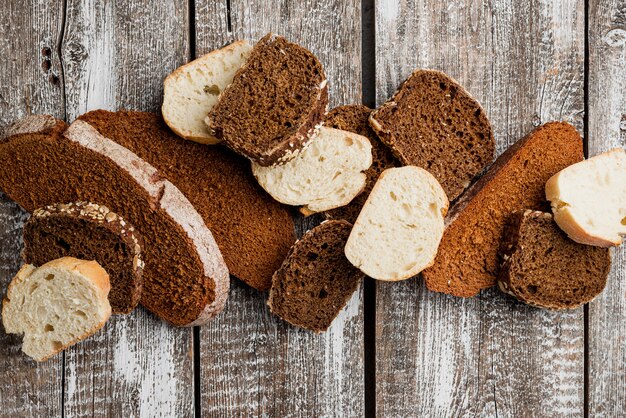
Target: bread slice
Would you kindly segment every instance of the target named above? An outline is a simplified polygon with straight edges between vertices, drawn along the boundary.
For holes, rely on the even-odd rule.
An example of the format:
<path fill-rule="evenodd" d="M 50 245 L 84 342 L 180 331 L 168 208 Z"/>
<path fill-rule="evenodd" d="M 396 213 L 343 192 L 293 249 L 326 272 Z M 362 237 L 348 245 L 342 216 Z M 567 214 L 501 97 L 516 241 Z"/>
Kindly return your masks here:
<path fill-rule="evenodd" d="M 19 123 L 20 129 L 9 129 L 10 136 L 0 139 L 0 188 L 10 197 L 30 212 L 47 205 L 59 202 L 90 201 L 105 205 L 133 225 L 142 235 L 145 242 L 142 296 L 140 302 L 158 316 L 176 325 L 189 326 L 205 323 L 223 309 L 228 294 L 229 280 L 228 271 L 212 235 L 200 216 L 181 192 L 152 166 L 132 152 L 98 133 L 92 126 L 82 121 L 76 121 L 65 131 L 66 125 L 50 116 L 32 116 Z"/>
<path fill-rule="evenodd" d="M 604 247 L 617 246 L 622 243 L 622 236 L 626 234 L 626 150 L 617 148 L 573 165 L 564 169 L 549 179 L 545 187 L 546 197 L 551 203 L 556 223 L 567 233 L 570 238 L 579 243 Z"/>
<path fill-rule="evenodd" d="M 139 233 L 119 215 L 109 210 L 106 206 L 88 202 L 71 202 L 46 206 L 35 210 L 24 226 L 24 246 L 23 257 L 26 263 L 40 266 L 52 260 L 69 256 L 85 260 L 95 260 L 108 272 L 111 284 L 109 299 L 113 313 L 120 314 L 130 313 L 138 304 L 141 295 L 143 263 L 142 257 L 143 239 Z"/>
<path fill-rule="evenodd" d="M 403 83 L 392 98 L 371 114 L 370 123 L 383 142 L 389 146 L 404 165 L 414 165 L 425 169 L 432 173 L 442 185 L 450 201 L 454 201 L 470 184 L 473 179 L 492 163 L 494 158 L 495 144 L 491 127 L 483 108 L 455 80 L 438 71 L 418 69 Z"/>
<path fill-rule="evenodd" d="M 498 250 L 500 246 L 507 217 L 514 211 L 526 208 L 543 211 L 548 208 L 543 191 L 545 182 L 553 175 L 562 169 L 583 159 L 582 139 L 574 127 L 564 122 L 550 122 L 537 128 L 502 154 L 484 176 L 467 191 L 451 209 L 446 220 L 446 228 L 434 264 L 423 272 L 428 289 L 463 297 L 473 297 L 482 289 L 496 285 L 498 266 Z"/>
<path fill-rule="evenodd" d="M 326 221 L 306 233 L 293 247 L 282 265 L 275 273 L 269 295 L 268 304 L 272 313 L 296 326 L 319 332 L 327 330 L 333 321 L 348 302 L 363 278 L 363 274 L 351 265 L 345 257 L 343 250 L 352 225 L 345 221 Z"/>
<path fill-rule="evenodd" d="M 321 123 L 328 104 L 327 82 L 322 65 L 312 53 L 299 45 L 289 42 L 285 38 L 269 33 L 255 45 L 248 59 L 235 75 L 232 83 L 220 96 L 217 104 L 211 110 L 205 120 L 212 134 L 226 143 L 233 150 L 262 166 L 270 166 L 286 162 L 296 157 L 299 152 L 306 147 Z"/>
<path fill-rule="evenodd" d="M 611 259 L 609 249 L 594 247 L 577 243 L 568 238 L 557 226 L 550 213 L 528 210 L 520 210 L 512 214 L 505 229 L 504 238 L 501 248 L 502 265 L 498 280 L 498 284 L 501 290 L 528 304 L 549 309 L 572 309 L 592 300 L 601 293 L 605 286 L 610 269 Z"/>
<path fill-rule="evenodd" d="M 246 41 L 237 41 L 221 49 L 215 50 L 192 61 L 180 67 L 165 78 L 164 85 L 164 96 L 162 108 L 162 115 L 168 126 L 180 137 L 205 144 L 214 144 L 220 142 L 215 136 L 211 135 L 204 121 L 205 117 L 217 102 L 220 94 L 232 83 L 235 73 L 243 64 L 249 56 L 252 46 Z"/>
<path fill-rule="evenodd" d="M 322 127 L 312 144 L 295 159 L 279 166 L 267 167 L 252 163 L 252 171 L 261 186 L 276 200 L 287 205 L 303 206 L 302 212 L 306 215 L 331 209 L 346 205 L 364 189 L 367 175 L 363 172 L 372 165 L 371 146 L 367 138 L 350 132 Z"/>
<path fill-rule="evenodd" d="M 432 175 L 425 170 L 414 166 L 386 169 L 380 176 L 358 217 L 345 247 L 345 255 L 351 263 L 370 277 L 378 280 L 393 281 L 403 280 L 416 275 L 433 262 L 444 230 L 444 218 L 448 209 L 448 201 L 442 187 Z"/>
<path fill-rule="evenodd" d="M 210 147 L 183 140 L 172 134 L 157 114 L 142 112 L 109 112 L 100 110 L 87 113 L 79 118 L 93 127 L 102 135 L 127 148 L 156 168 L 162 176 L 173 183 L 191 202 L 213 234 L 232 274 L 254 288 L 263 291 L 270 287 L 273 273 L 278 269 L 296 238 L 292 216 L 288 208 L 273 200 L 257 183 L 250 170 L 250 162 L 222 146 Z"/>
<path fill-rule="evenodd" d="M 361 209 L 379 176 L 385 169 L 400 166 L 400 164 L 387 146 L 383 144 L 369 125 L 368 119 L 372 109 L 363 105 L 345 105 L 332 109 L 325 117 L 324 122 L 324 126 L 351 132 L 367 137 L 369 139 L 372 149 L 372 165 L 365 171 L 366 179 L 366 183 L 363 191 L 359 194 L 347 205 L 324 212 L 324 216 L 328 219 L 344 219 L 351 223 L 355 222 Z"/>
<path fill-rule="evenodd" d="M 3 301 L 2 312 L 2 320 L 7 333 L 24 335 L 22 351 L 37 361 L 44 361 L 61 351 L 93 334 L 105 325 L 111 314 L 111 308 L 107 298 L 110 288 L 108 273 L 96 262 L 80 260 L 72 257 L 64 257 L 49 262 L 37 268 L 27 264 L 22 267 L 9 285 L 7 294 Z"/>

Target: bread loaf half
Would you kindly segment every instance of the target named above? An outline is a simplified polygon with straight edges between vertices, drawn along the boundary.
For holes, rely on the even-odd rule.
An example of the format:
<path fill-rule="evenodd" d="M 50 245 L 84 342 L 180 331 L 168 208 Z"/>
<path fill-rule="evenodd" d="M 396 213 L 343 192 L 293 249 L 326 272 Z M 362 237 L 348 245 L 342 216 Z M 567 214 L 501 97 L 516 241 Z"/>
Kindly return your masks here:
<path fill-rule="evenodd" d="M 547 199 L 551 202 L 552 209 L 556 223 L 567 233 L 570 238 L 579 243 L 604 247 L 616 246 L 621 244 L 626 231 L 626 152 L 620 147 L 575 164 L 564 169 L 552 177 L 547 181 L 545 190 Z"/>
<path fill-rule="evenodd" d="M 81 340 L 93 334 L 103 326 L 111 315 L 111 308 L 107 297 L 110 289 L 109 277 L 106 271 L 95 261 L 85 261 L 70 257 L 63 257 L 49 262 L 37 268 L 27 264 L 22 267 L 9 285 L 7 294 L 3 301 L 2 320 L 7 333 L 24 335 L 22 350 L 25 354 L 38 361 L 43 361 Z"/>
<path fill-rule="evenodd" d="M 414 166 L 386 169 L 380 176 L 363 207 L 351 232 L 345 248 L 345 254 L 349 261 L 367 275 L 375 279 L 389 281 L 404 280 L 417 274 L 433 263 L 444 228 L 444 218 L 448 209 L 448 200 L 441 186 L 433 176 L 425 170 Z"/>

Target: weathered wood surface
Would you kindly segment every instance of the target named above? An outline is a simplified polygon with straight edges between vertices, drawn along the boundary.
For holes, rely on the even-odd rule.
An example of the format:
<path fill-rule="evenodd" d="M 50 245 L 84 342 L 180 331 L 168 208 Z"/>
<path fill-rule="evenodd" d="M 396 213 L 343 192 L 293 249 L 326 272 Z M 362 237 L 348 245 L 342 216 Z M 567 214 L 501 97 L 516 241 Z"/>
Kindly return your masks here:
<path fill-rule="evenodd" d="M 362 293 L 358 291 L 327 333 L 319 335 L 297 329 L 272 316 L 265 304 L 266 297 L 234 280 L 226 311 L 200 332 L 202 414 L 208 416 L 230 414 L 234 416 L 362 416 L 364 412 L 363 319 Z M 304 1 L 297 3 L 285 0 L 276 2 L 231 0 L 229 13 L 226 2 L 196 1 L 196 54 L 200 55 L 237 39 L 256 40 L 271 31 L 285 36 L 310 48 L 323 63 L 329 82 L 331 106 L 361 102 L 360 39 L 360 1 Z M 299 233 L 317 224 L 319 218 L 298 222 Z"/>
<path fill-rule="evenodd" d="M 400 283 L 378 284 L 376 299 L 376 410 L 380 416 L 569 416 L 582 416 L 584 408 L 584 321 L 582 309 L 567 313 L 553 313 L 522 305 L 492 289 L 472 299 L 464 300 L 429 292 L 419 278 Z M 444 2 L 418 0 L 376 1 L 376 53 L 377 103 L 383 103 L 415 67 L 440 69 L 459 80 L 485 107 L 493 126 L 499 153 L 539 123 L 555 119 L 571 121 L 582 132 L 584 61 L 584 4 L 583 0 L 549 1 Z"/>
<path fill-rule="evenodd" d="M 618 0 L 590 0 L 588 9 L 589 13 L 588 120 L 588 151 L 591 156 L 616 147 L 626 148 L 626 2 Z M 626 246 L 613 250 L 613 265 L 605 291 L 589 305 L 588 316 L 588 416 L 618 417 L 626 415 Z"/>

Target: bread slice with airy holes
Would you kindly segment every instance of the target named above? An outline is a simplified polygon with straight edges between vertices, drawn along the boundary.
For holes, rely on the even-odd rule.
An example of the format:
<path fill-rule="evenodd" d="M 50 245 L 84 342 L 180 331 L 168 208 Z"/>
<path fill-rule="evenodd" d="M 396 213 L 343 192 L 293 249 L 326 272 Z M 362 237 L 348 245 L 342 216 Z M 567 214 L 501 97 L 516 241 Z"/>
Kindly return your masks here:
<path fill-rule="evenodd" d="M 183 138 L 206 144 L 214 144 L 221 141 L 210 133 L 204 121 L 205 117 L 217 102 L 220 94 L 232 83 L 234 75 L 248 58 L 252 47 L 247 41 L 237 41 L 223 48 L 213 51 L 194 60 L 180 67 L 165 78 L 164 85 L 164 96 L 162 108 L 162 114 L 166 123 L 176 134 Z"/>
<path fill-rule="evenodd" d="M 551 203 L 555 221 L 568 235 L 572 239 L 578 243 L 604 247 L 617 246 L 621 244 L 626 233 L 626 152 L 621 147 L 612 150 L 567 167 L 549 179 L 546 184 L 546 197 Z"/>
<path fill-rule="evenodd" d="M 93 334 L 104 325 L 111 315 L 111 307 L 108 300 L 110 286 L 108 273 L 96 262 L 80 260 L 72 257 L 64 257 L 49 262 L 37 268 L 28 264 L 23 266 L 9 285 L 7 294 L 3 301 L 2 314 L 3 323 L 7 333 L 24 335 L 22 351 L 37 361 L 44 361 L 61 351 Z"/>
<path fill-rule="evenodd" d="M 444 229 L 444 218 L 448 209 L 448 200 L 443 189 L 434 176 L 425 170 L 414 166 L 387 169 L 380 176 L 363 207 L 355 223 L 345 248 L 345 255 L 351 263 L 373 279 L 389 281 L 403 280 L 414 276 L 433 263 Z"/>
<path fill-rule="evenodd" d="M 252 163 L 253 174 L 264 189 L 279 202 L 296 206 L 303 206 L 301 211 L 306 215 L 343 206 L 347 204 L 362 191 L 366 183 L 366 174 L 364 173 L 372 164 L 371 144 L 366 137 L 350 132 L 330 128 L 322 127 L 310 146 L 293 160 L 279 166 L 267 167 Z"/>

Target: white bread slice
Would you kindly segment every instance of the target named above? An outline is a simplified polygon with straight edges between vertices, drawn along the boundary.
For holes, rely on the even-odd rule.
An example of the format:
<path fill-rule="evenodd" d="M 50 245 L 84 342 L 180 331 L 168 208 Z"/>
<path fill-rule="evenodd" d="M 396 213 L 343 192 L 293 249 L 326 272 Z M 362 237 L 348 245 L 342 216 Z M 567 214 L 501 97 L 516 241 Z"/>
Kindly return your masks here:
<path fill-rule="evenodd" d="M 403 280 L 414 276 L 433 263 L 444 229 L 444 218 L 447 212 L 449 203 L 444 190 L 435 177 L 425 170 L 414 166 L 407 166 L 399 168 L 391 168 L 383 171 L 365 203 L 354 225 L 345 247 L 345 254 L 349 261 L 367 275 L 377 280 L 392 281 Z"/>
<path fill-rule="evenodd" d="M 162 114 L 166 123 L 175 133 L 183 138 L 206 144 L 214 144 L 221 141 L 211 135 L 204 121 L 210 109 L 217 103 L 219 95 L 231 83 L 236 72 L 248 58 L 252 47 L 247 41 L 237 41 L 221 49 L 210 52 L 185 65 L 180 67 L 165 78 L 164 85 L 164 98 L 162 108 Z"/>
<path fill-rule="evenodd" d="M 112 314 L 108 299 L 110 285 L 108 273 L 96 261 L 85 261 L 70 257 L 63 257 L 49 262 L 37 268 L 28 264 L 23 266 L 9 285 L 7 295 L 3 302 L 2 315 L 4 327 L 7 333 L 24 334 L 22 351 L 37 361 L 44 361 L 61 351 L 93 334 L 102 327 Z"/>
<path fill-rule="evenodd" d="M 366 181 L 365 171 L 372 165 L 371 145 L 367 137 L 350 132 L 325 127 L 321 127 L 318 134 L 307 148 L 294 159 L 282 165 L 267 167 L 252 163 L 252 171 L 261 186 L 276 200 L 285 204 L 297 206 L 304 206 L 301 210 L 305 215 L 328 210 L 346 205 L 364 189 Z"/>
<path fill-rule="evenodd" d="M 556 223 L 570 238 L 579 243 L 603 247 L 617 246 L 621 244 L 623 240 L 622 236 L 626 234 L 626 152 L 619 147 L 565 168 L 547 181 L 545 190 L 547 199 L 551 202 L 552 209 Z"/>

